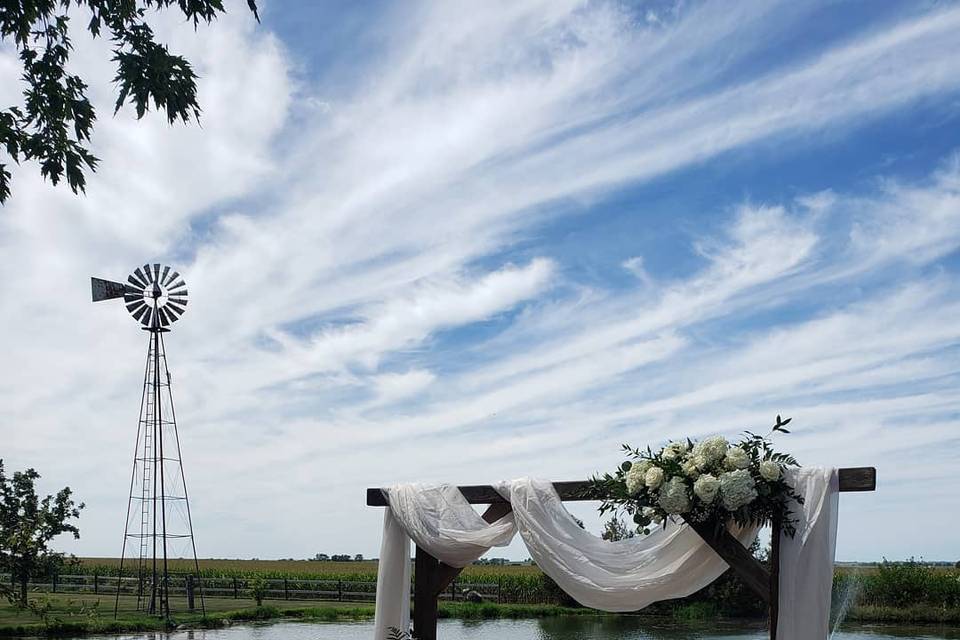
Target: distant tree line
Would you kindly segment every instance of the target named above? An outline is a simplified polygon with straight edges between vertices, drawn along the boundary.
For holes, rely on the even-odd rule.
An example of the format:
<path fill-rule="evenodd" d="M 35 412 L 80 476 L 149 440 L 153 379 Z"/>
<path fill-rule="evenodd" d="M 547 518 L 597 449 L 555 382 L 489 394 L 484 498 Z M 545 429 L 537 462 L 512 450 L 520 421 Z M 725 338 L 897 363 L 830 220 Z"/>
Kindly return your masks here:
<path fill-rule="evenodd" d="M 308 560 L 315 561 L 349 562 L 361 562 L 365 560 L 363 554 L 356 554 L 352 556 L 348 554 L 334 554 L 330 555 L 323 553 L 318 553 L 312 558 Z"/>

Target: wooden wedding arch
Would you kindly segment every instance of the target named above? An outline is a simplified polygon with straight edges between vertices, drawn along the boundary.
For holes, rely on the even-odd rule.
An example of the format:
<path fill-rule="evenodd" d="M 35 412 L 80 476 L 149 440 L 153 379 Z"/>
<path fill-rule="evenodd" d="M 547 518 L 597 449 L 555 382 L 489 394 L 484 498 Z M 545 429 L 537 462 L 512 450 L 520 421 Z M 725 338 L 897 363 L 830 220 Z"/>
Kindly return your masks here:
<path fill-rule="evenodd" d="M 709 523 L 689 523 L 704 540 L 744 581 L 770 607 L 769 626 L 771 640 L 776 640 L 777 630 L 779 586 L 779 554 L 780 522 L 775 521 L 772 526 L 771 549 L 771 571 L 767 570 L 743 545 L 723 528 L 718 529 Z M 415 556 L 413 598 L 413 621 L 414 637 L 420 640 L 437 640 L 438 597 L 463 570 L 443 563 L 417 545 Z M 471 485 L 457 487 L 469 503 L 490 505 L 482 515 L 487 523 L 493 523 L 511 511 L 511 505 L 490 485 Z M 872 467 L 839 468 L 839 492 L 857 492 L 874 491 L 876 487 L 876 469 Z M 589 494 L 587 481 L 554 482 L 555 489 L 563 501 L 593 501 L 599 498 Z M 367 506 L 387 507 L 389 503 L 385 491 L 379 488 L 367 488 Z"/>

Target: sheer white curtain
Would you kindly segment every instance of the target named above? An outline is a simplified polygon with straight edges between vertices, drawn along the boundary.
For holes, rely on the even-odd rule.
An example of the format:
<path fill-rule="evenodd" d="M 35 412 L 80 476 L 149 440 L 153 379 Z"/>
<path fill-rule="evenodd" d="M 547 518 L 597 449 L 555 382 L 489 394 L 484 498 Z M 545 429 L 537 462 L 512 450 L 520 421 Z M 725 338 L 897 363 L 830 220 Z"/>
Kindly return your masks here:
<path fill-rule="evenodd" d="M 778 640 L 823 640 L 828 634 L 838 517 L 839 484 L 837 470 L 833 468 L 802 468 L 788 471 L 787 480 L 804 498 L 804 505 L 793 504 L 791 509 L 798 522 L 796 535 L 792 537 L 781 535 L 780 564 Z"/>
<path fill-rule="evenodd" d="M 487 523 L 473 508 L 454 485 L 405 484 L 392 487 L 386 490 L 389 507 L 385 510 L 383 537 L 379 562 L 375 619 L 375 640 L 386 640 L 391 626 L 406 631 L 410 618 L 410 539 L 437 559 L 451 566 L 464 567 L 478 558 L 493 546 L 505 546 L 512 540 L 516 529 L 512 512 L 493 523 Z"/>
<path fill-rule="evenodd" d="M 669 523 L 666 528 L 656 528 L 650 534 L 616 542 L 609 542 L 582 529 L 565 508 L 551 482 L 526 478 L 501 484 L 497 489 L 510 498 L 520 534 L 537 565 L 566 592 L 583 605 L 611 612 L 635 611 L 657 601 L 689 595 L 708 585 L 727 569 L 728 565 L 688 526 Z M 757 527 L 742 530 L 735 528 L 730 531 L 748 547 L 756 537 Z"/>

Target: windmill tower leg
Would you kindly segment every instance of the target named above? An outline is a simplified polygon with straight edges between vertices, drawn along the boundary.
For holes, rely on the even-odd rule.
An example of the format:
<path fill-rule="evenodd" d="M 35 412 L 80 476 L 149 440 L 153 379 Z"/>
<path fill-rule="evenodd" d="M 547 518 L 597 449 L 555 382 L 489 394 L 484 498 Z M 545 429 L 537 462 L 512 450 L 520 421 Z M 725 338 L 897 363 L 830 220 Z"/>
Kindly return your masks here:
<path fill-rule="evenodd" d="M 205 616 L 205 606 L 203 584 L 198 562 L 189 497 L 183 466 L 181 449 L 178 431 L 176 423 L 176 416 L 172 393 L 172 381 L 167 365 L 167 360 L 162 332 L 159 338 L 159 344 L 164 377 L 166 384 L 169 412 L 176 449 L 176 460 L 180 470 L 180 477 L 183 494 L 183 498 L 187 519 L 187 528 L 193 560 L 197 586 L 199 591 L 202 612 Z"/>
<path fill-rule="evenodd" d="M 134 493 L 139 469 L 142 473 L 145 466 L 144 460 L 147 456 L 141 456 L 141 438 L 146 436 L 145 410 L 148 399 L 148 380 L 150 379 L 153 362 L 152 341 L 149 347 L 144 372 L 144 380 L 134 452 L 128 499 L 122 548 L 118 572 L 114 616 L 117 618 L 123 581 L 128 538 L 136 538 L 138 548 L 142 548 L 145 518 L 142 514 L 146 502 L 139 496 Z M 137 567 L 137 582 L 136 591 L 138 599 L 138 610 L 143 596 L 143 561 L 141 552 Z M 140 524 L 138 533 L 131 533 L 131 515 L 135 516 Z M 141 486 L 147 486 L 144 481 Z"/>

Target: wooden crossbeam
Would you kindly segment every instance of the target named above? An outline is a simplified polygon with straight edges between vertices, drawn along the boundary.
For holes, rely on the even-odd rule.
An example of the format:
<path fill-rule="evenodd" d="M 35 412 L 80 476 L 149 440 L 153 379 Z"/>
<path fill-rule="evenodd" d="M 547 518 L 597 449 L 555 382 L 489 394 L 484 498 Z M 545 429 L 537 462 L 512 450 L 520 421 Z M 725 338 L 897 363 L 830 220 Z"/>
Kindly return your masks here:
<path fill-rule="evenodd" d="M 778 616 L 780 522 L 776 520 L 773 524 L 771 556 L 772 571 L 768 571 L 743 545 L 724 528 L 718 528 L 712 523 L 688 523 L 704 540 L 745 582 L 770 608 L 770 638 L 775 640 Z M 414 637 L 420 640 L 436 640 L 438 597 L 463 570 L 440 562 L 417 545 L 414 569 Z M 511 511 L 510 503 L 490 485 L 469 485 L 457 487 L 469 504 L 490 504 L 482 517 L 487 523 L 493 523 Z M 876 490 L 876 469 L 872 467 L 838 469 L 839 492 L 863 492 Z M 591 493 L 590 481 L 569 481 L 552 483 L 562 501 L 595 501 L 602 498 Z M 388 506 L 386 492 L 379 488 L 368 488 L 366 498 L 367 506 Z"/>
<path fill-rule="evenodd" d="M 844 492 L 874 491 L 876 487 L 876 469 L 873 467 L 839 468 L 839 491 Z M 467 485 L 458 487 L 469 504 L 488 504 L 509 503 L 491 485 Z M 553 483 L 555 489 L 563 501 L 597 501 L 600 497 L 589 494 L 590 481 L 567 481 Z M 366 506 L 387 506 L 388 502 L 382 489 L 369 487 L 366 491 Z"/>

